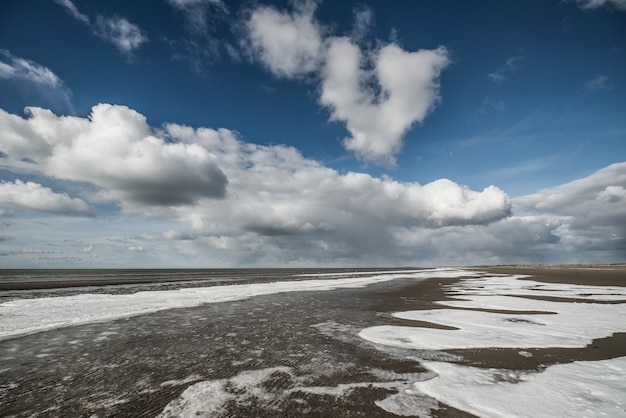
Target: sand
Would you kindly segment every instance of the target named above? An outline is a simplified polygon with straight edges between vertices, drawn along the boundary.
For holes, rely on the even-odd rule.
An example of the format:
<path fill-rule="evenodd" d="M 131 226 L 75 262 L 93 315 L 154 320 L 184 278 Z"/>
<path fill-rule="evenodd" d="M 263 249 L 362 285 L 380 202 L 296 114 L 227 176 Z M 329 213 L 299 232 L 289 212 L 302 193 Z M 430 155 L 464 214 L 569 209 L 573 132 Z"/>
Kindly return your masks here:
<path fill-rule="evenodd" d="M 626 356 L 626 334 L 620 333 L 597 339 L 580 348 L 540 348 L 523 350 L 529 355 L 520 355 L 518 349 L 474 349 L 416 353 L 408 349 L 378 346 L 358 337 L 364 328 L 380 325 L 423 326 L 445 329 L 432 323 L 418 323 L 393 317 L 394 312 L 442 308 L 435 302 L 455 299 L 447 291 L 464 278 L 437 278 L 419 281 L 399 279 L 362 288 L 263 295 L 240 301 L 214 303 L 191 308 L 175 309 L 99 323 L 86 324 L 0 341 L 0 407 L 3 416 L 172 416 L 188 407 L 189 416 L 301 416 L 305 417 L 342 416 L 394 417 L 394 406 L 405 405 L 399 412 L 413 410 L 416 416 L 473 416 L 428 397 L 401 396 L 414 382 L 433 378 L 421 361 L 446 361 L 465 366 L 526 371 L 544 370 L 551 365 L 585 361 L 597 361 Z M 497 274 L 526 274 L 533 280 L 549 283 L 569 283 L 609 286 L 626 286 L 626 266 L 578 266 L 574 267 L 508 266 L 476 269 Z M 392 406 L 385 402 L 394 395 Z"/>

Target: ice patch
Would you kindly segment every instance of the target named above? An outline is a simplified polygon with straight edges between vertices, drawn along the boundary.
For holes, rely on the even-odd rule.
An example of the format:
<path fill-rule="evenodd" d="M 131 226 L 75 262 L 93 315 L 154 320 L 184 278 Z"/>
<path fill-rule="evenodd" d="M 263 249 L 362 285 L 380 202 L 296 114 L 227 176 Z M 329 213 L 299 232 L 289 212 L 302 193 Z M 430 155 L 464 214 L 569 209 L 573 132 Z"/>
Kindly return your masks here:
<path fill-rule="evenodd" d="M 529 276 L 519 275 L 511 276 L 489 276 L 466 279 L 459 283 L 447 287 L 450 291 L 459 293 L 463 295 L 482 296 L 490 296 L 495 294 L 506 295 L 550 297 L 584 299 L 588 301 L 626 301 L 626 288 L 615 286 L 598 286 L 555 283 L 546 283 L 528 280 L 517 280 Z"/>
<path fill-rule="evenodd" d="M 363 329 L 359 334 L 362 338 L 382 345 L 412 349 L 420 357 L 431 350 L 486 348 L 520 348 L 518 354 L 526 358 L 533 355 L 522 348 L 570 347 L 584 347 L 594 339 L 607 337 L 617 332 L 626 332 L 626 287 L 586 286 L 563 284 L 548 284 L 519 279 L 523 276 L 493 277 L 469 278 L 448 287 L 449 291 L 463 299 L 437 302 L 446 308 L 420 311 L 398 312 L 394 316 L 408 320 L 425 321 L 456 328 L 452 330 L 395 326 L 380 326 Z M 592 362 L 579 362 L 552 366 L 540 373 L 497 369 L 484 369 L 452 364 L 440 361 L 423 361 L 423 365 L 438 375 L 435 379 L 413 383 L 415 392 L 432 397 L 446 404 L 482 417 L 595 416 L 626 417 L 626 356 L 617 359 Z M 384 406 L 398 398 L 401 404 L 406 399 L 395 394 L 379 403 Z M 553 297 L 562 298 L 562 301 L 530 299 L 525 296 Z M 572 303 L 571 299 L 582 300 L 589 303 Z M 509 313 L 496 313 L 487 311 L 504 311 Z"/>
<path fill-rule="evenodd" d="M 272 374 L 277 372 L 290 374 L 291 369 L 287 367 L 275 367 L 259 370 L 245 371 L 230 379 L 212 380 L 198 383 L 189 387 L 176 399 L 170 402 L 158 416 L 160 418 L 178 417 L 182 418 L 203 417 L 212 417 L 224 412 L 224 409 L 228 403 L 237 400 L 241 402 L 249 398 L 266 399 L 272 396 L 262 388 L 262 383 L 268 380 Z"/>
<path fill-rule="evenodd" d="M 298 376 L 291 367 L 274 367 L 265 369 L 244 371 L 231 378 L 200 382 L 188 387 L 179 397 L 168 404 L 158 417 L 162 418 L 181 417 L 200 417 L 229 416 L 228 407 L 235 404 L 239 407 L 253 405 L 266 409 L 275 410 L 279 416 L 281 405 L 288 401 L 306 403 L 306 396 L 301 399 L 302 395 L 319 395 L 340 398 L 348 396 L 357 388 L 381 388 L 400 392 L 380 402 L 379 407 L 394 413 L 401 412 L 405 415 L 416 415 L 419 409 L 427 417 L 430 410 L 437 407 L 436 401 L 411 390 L 411 384 L 416 381 L 430 379 L 436 376 L 433 372 L 419 373 L 394 373 L 386 377 L 393 377 L 395 381 L 350 383 L 333 386 L 313 386 L 307 385 L 311 378 L 310 374 Z M 373 375 L 379 374 L 376 370 L 372 370 Z"/>
<path fill-rule="evenodd" d="M 15 300 L 0 304 L 0 339 L 67 326 L 103 321 L 156 312 L 164 309 L 194 307 L 202 304 L 240 300 L 256 296 L 298 291 L 325 291 L 343 288 L 358 288 L 399 278 L 421 279 L 435 277 L 460 277 L 469 275 L 471 272 L 455 269 L 437 269 L 431 270 L 394 271 L 390 272 L 378 271 L 362 277 L 347 277 L 331 279 L 306 280 L 193 288 L 185 288 L 177 290 L 147 291 L 130 294 L 82 294 L 78 295 Z"/>
<path fill-rule="evenodd" d="M 398 416 L 409 416 L 430 417 L 430 411 L 438 408 L 438 403 L 434 398 L 407 391 L 405 391 L 400 393 L 392 395 L 381 401 L 375 401 L 375 404 L 382 409 Z"/>
<path fill-rule="evenodd" d="M 518 276 L 489 278 L 467 279 L 450 288 L 462 294 L 463 300 L 437 302 L 442 305 L 457 308 L 414 311 L 394 313 L 395 317 L 410 320 L 430 322 L 459 329 L 451 330 L 398 326 L 380 326 L 363 329 L 358 336 L 375 343 L 419 350 L 439 350 L 473 348 L 534 348 L 557 347 L 584 347 L 594 339 L 607 337 L 617 332 L 626 332 L 626 321 L 616 319 L 626 317 L 626 303 L 608 304 L 557 302 L 524 298 L 517 296 L 546 294 L 581 298 L 581 290 L 586 293 L 589 286 L 561 284 L 549 285 L 549 292 L 529 289 L 541 289 L 541 283 L 523 280 L 516 280 Z M 585 299 L 594 300 L 598 299 L 616 301 L 626 300 L 626 288 L 594 286 L 594 296 Z M 513 314 L 485 312 L 478 309 L 515 311 Z M 535 314 L 524 313 L 530 311 L 549 313 Z"/>
<path fill-rule="evenodd" d="M 626 356 L 615 359 L 591 362 L 579 362 L 552 366 L 540 373 L 530 373 L 520 374 L 511 380 L 502 378 L 508 371 L 493 369 L 484 369 L 437 362 L 424 362 L 425 366 L 436 373 L 439 377 L 426 381 L 413 383 L 415 389 L 446 404 L 481 417 L 545 417 L 549 416 L 620 417 L 626 417 Z"/>

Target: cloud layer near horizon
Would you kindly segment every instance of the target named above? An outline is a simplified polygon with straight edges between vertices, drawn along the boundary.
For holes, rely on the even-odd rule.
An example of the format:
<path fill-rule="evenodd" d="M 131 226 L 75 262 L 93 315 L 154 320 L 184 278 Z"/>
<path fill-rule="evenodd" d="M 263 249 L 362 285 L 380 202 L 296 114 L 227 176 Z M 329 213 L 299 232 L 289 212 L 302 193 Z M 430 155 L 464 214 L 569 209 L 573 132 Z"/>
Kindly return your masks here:
<path fill-rule="evenodd" d="M 81 197 L 95 204 L 107 201 L 117 203 L 123 212 L 145 218 L 169 218 L 189 222 L 192 228 L 186 233 L 168 232 L 167 238 L 182 240 L 211 237 L 225 240 L 252 236 L 282 239 L 295 236 L 305 244 L 325 246 L 328 241 L 343 248 L 380 245 L 393 238 L 389 228 L 438 228 L 455 225 L 488 224 L 509 216 L 511 204 L 506 194 L 492 185 L 479 193 L 444 178 L 425 185 L 399 182 L 387 177 L 377 178 L 360 173 L 341 174 L 301 155 L 295 148 L 279 145 L 266 146 L 243 142 L 231 131 L 224 129 L 194 128 L 170 123 L 161 128 L 150 127 L 143 115 L 124 106 L 101 104 L 93 107 L 90 117 L 59 116 L 46 109 L 28 108 L 26 118 L 0 110 L 0 124 L 5 127 L 1 144 L 1 166 L 16 171 L 28 172 L 57 180 L 92 184 L 96 190 Z M 59 213 L 58 207 L 44 199 L 30 209 Z M 67 206 L 67 214 L 86 213 L 90 209 Z M 53 191 L 30 182 L 31 189 Z M 19 182 L 11 186 L 24 189 L 25 183 Z M 74 205 L 85 204 L 82 200 L 74 199 Z"/>
<path fill-rule="evenodd" d="M 0 122 L 5 128 L 2 136 L 0 166 L 18 173 L 30 173 L 60 181 L 92 185 L 78 197 L 72 197 L 32 182 L 17 181 L 1 185 L 7 190 L 0 205 L 5 215 L 10 208 L 73 215 L 92 215 L 88 202 L 97 207 L 102 202 L 115 202 L 123 213 L 145 219 L 167 219 L 187 222 L 189 228 L 142 234 L 123 244 L 128 248 L 140 248 L 147 256 L 153 248 L 195 260 L 208 258 L 219 265 L 354 264 L 388 265 L 426 261 L 430 264 L 462 264 L 516 262 L 567 262 L 588 260 L 589 254 L 601 249 L 606 262 L 626 249 L 626 163 L 612 165 L 584 179 L 512 200 L 494 185 L 476 192 L 444 178 L 427 184 L 398 182 L 388 177 L 376 178 L 364 173 L 340 173 L 300 154 L 295 148 L 281 145 L 264 146 L 243 141 L 228 129 L 194 128 L 174 123 L 158 128 L 149 126 L 144 116 L 124 106 L 101 104 L 94 107 L 89 117 L 58 116 L 46 109 L 28 108 L 26 118 L 0 110 Z M 99 247 L 89 245 L 93 256 Z"/>

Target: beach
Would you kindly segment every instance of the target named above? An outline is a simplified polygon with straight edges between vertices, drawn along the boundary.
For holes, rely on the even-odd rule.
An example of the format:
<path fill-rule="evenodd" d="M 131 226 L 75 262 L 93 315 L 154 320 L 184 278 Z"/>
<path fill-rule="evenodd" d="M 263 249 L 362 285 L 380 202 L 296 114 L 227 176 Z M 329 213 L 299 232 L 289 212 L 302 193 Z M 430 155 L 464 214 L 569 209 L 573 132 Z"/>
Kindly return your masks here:
<path fill-rule="evenodd" d="M 327 273 L 294 280 L 294 271 L 277 282 L 265 279 L 249 283 L 158 290 L 13 299 L 0 305 L 4 333 L 0 342 L 0 406 L 3 416 L 162 416 L 242 416 L 279 417 L 359 416 L 378 417 L 411 416 L 528 416 L 536 410 L 516 411 L 509 394 L 523 398 L 555 389 L 543 381 L 558 378 L 564 390 L 550 399 L 536 399 L 534 405 L 567 413 L 570 403 L 588 416 L 626 416 L 624 381 L 626 350 L 626 266 L 511 266 L 366 272 L 362 274 Z M 72 317 L 51 320 L 39 328 L 31 323 L 72 311 Z M 580 382 L 591 392 L 578 404 Z M 9 320 L 30 331 L 10 327 Z"/>

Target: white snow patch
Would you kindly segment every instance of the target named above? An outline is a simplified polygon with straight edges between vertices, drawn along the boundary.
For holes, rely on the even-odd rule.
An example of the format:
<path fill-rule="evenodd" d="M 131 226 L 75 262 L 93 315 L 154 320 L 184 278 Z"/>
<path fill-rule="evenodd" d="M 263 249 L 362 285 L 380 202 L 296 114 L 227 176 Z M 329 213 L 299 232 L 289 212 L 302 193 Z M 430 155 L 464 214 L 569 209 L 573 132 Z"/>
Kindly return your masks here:
<path fill-rule="evenodd" d="M 523 373 L 508 379 L 506 374 L 511 372 L 497 369 L 484 369 L 437 362 L 424 362 L 425 366 L 436 373 L 439 377 L 426 381 L 413 383 L 415 389 L 446 404 L 481 417 L 546 417 L 550 416 L 571 417 L 626 417 L 626 356 L 615 359 L 591 362 L 577 362 L 552 366 L 540 373 Z"/>
<path fill-rule="evenodd" d="M 82 294 L 78 295 L 15 300 L 0 304 L 0 339 L 38 332 L 60 327 L 110 320 L 175 308 L 195 307 L 204 304 L 240 300 L 255 296 L 297 291 L 325 291 L 342 288 L 356 288 L 400 278 L 408 278 L 421 279 L 435 277 L 460 277 L 470 275 L 468 271 L 456 269 L 438 269 L 434 270 L 393 271 L 391 272 L 379 271 L 364 277 L 347 277 L 328 280 L 307 280 L 191 288 L 185 288 L 177 290 L 146 291 L 129 294 Z"/>
<path fill-rule="evenodd" d="M 231 378 L 203 381 L 188 387 L 179 397 L 168 404 L 158 417 L 162 418 L 181 417 L 202 417 L 225 416 L 227 412 L 226 407 L 231 401 L 243 405 L 250 403 L 259 403 L 270 409 L 277 409 L 277 415 L 281 404 L 288 399 L 298 402 L 299 395 L 306 394 L 329 396 L 340 398 L 348 396 L 357 388 L 383 388 L 400 392 L 376 404 L 384 410 L 401 415 L 413 415 L 428 416 L 430 410 L 437 407 L 438 403 L 434 399 L 415 392 L 411 387 L 412 382 L 435 378 L 435 374 L 431 372 L 421 373 L 396 373 L 383 377 L 393 377 L 393 381 L 340 384 L 336 386 L 306 386 L 310 381 L 311 375 L 297 376 L 290 367 L 279 366 L 265 369 L 244 371 Z M 275 391 L 265 385 L 275 372 L 287 374 L 291 380 L 291 386 Z M 372 375 L 378 375 L 377 369 L 372 369 Z M 295 399 L 290 397 L 296 393 Z"/>
<path fill-rule="evenodd" d="M 611 301 L 626 301 L 626 287 L 592 287 L 594 296 L 584 296 L 591 287 L 565 284 L 550 284 L 547 292 L 541 283 L 517 279 L 518 276 L 469 279 L 450 287 L 462 294 L 463 300 L 437 302 L 442 305 L 459 308 L 519 311 L 513 314 L 495 313 L 463 309 L 437 309 L 394 313 L 396 317 L 409 320 L 424 321 L 459 328 L 454 330 L 397 326 L 380 326 L 363 329 L 359 334 L 362 338 L 380 344 L 420 350 L 439 350 L 473 348 L 533 348 L 556 347 L 584 347 L 594 339 L 607 337 L 617 332 L 626 332 L 626 322 L 617 318 L 626 318 L 626 303 L 609 304 L 558 302 L 530 299 L 516 296 L 531 295 L 542 295 L 583 298 L 591 302 L 599 299 Z M 541 311 L 550 313 L 528 314 L 527 311 Z"/>
<path fill-rule="evenodd" d="M 504 347 L 521 349 L 518 354 L 529 358 L 532 354 L 522 348 L 566 347 L 584 347 L 594 339 L 607 337 L 617 332 L 626 332 L 626 287 L 586 286 L 566 284 L 550 284 L 518 279 L 525 276 L 467 278 L 447 288 L 462 299 L 437 303 L 450 308 L 395 313 L 396 318 L 430 322 L 457 328 L 453 330 L 394 326 L 380 326 L 363 329 L 359 334 L 364 339 L 384 345 L 420 350 L 436 350 Z M 439 376 L 433 379 L 414 383 L 413 387 L 416 392 L 481 417 L 530 417 L 545 416 L 626 417 L 626 356 L 617 359 L 556 365 L 541 372 L 515 371 L 499 369 L 483 369 L 435 361 L 422 361 L 423 365 Z M 398 398 L 401 404 L 412 400 L 396 394 L 380 402 L 381 407 Z M 529 299 L 523 296 L 559 297 L 564 299 L 558 301 Z M 482 310 L 499 310 L 511 313 L 486 312 Z M 599 301 L 614 301 L 614 304 L 604 304 Z M 572 302 L 572 298 L 588 303 Z"/>
<path fill-rule="evenodd" d="M 261 386 L 274 372 L 290 373 L 291 369 L 287 367 L 275 367 L 258 370 L 245 371 L 232 378 L 205 381 L 190 386 L 176 399 L 170 402 L 158 416 L 158 418 L 178 417 L 182 418 L 205 417 L 212 417 L 224 412 L 225 407 L 229 401 L 240 400 L 250 397 L 265 399 L 270 395 Z"/>

